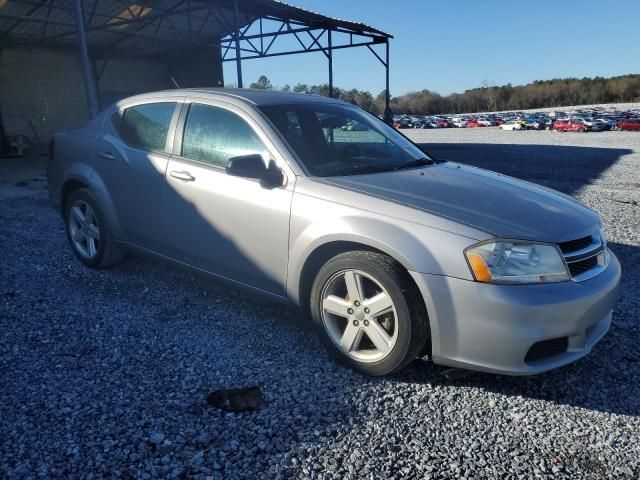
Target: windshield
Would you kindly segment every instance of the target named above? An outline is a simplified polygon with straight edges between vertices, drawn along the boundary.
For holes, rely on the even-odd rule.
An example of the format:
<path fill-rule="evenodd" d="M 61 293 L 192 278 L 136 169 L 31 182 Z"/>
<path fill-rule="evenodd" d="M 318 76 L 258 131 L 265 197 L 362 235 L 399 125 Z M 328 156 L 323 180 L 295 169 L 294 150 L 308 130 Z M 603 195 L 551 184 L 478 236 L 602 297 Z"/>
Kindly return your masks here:
<path fill-rule="evenodd" d="M 419 167 L 435 163 L 428 156 L 403 136 L 377 118 L 354 106 L 336 104 L 305 103 L 301 104 L 262 106 L 261 109 L 277 128 L 297 155 L 305 168 L 311 175 L 324 177 L 372 173 Z"/>

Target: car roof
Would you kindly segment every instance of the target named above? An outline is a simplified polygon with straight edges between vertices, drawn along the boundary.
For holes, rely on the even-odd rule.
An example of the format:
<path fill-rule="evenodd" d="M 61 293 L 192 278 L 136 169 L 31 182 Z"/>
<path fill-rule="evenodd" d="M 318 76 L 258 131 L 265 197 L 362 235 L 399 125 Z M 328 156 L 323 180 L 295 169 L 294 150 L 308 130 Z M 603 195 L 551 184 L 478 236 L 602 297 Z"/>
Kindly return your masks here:
<path fill-rule="evenodd" d="M 274 90 L 227 88 L 192 88 L 188 89 L 176 89 L 161 91 L 151 92 L 127 98 L 122 101 L 127 102 L 162 97 L 188 96 L 192 97 L 209 98 L 225 98 L 243 102 L 257 106 L 283 104 L 308 103 L 313 103 L 344 104 L 345 102 L 335 99 L 318 95 L 311 95 L 299 93 L 285 92 Z"/>

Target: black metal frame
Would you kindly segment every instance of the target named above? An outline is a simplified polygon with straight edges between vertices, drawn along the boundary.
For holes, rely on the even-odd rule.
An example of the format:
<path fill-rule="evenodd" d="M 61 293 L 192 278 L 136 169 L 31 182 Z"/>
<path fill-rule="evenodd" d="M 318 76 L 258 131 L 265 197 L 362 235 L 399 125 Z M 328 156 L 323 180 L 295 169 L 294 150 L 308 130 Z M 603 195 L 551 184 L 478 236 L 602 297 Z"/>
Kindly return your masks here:
<path fill-rule="evenodd" d="M 254 19 L 242 27 L 238 26 L 238 1 L 234 1 L 234 32 L 221 39 L 220 44 L 222 51 L 222 62 L 236 62 L 238 87 L 243 88 L 242 67 L 242 60 L 246 60 L 304 53 L 321 52 L 325 55 L 328 61 L 329 94 L 332 98 L 334 93 L 333 76 L 333 51 L 349 48 L 362 47 L 367 47 L 375 57 L 385 68 L 385 116 L 390 116 L 389 69 L 389 36 L 382 35 L 361 31 L 356 31 L 333 25 L 329 22 L 321 25 L 310 25 L 304 22 L 271 15 L 264 15 Z M 301 48 L 295 50 L 273 51 L 276 40 L 282 37 L 295 38 Z M 333 33 L 348 35 L 348 41 L 335 42 Z M 384 57 L 376 51 L 373 47 L 381 44 L 385 45 Z M 267 20 L 272 28 L 265 32 L 265 21 Z M 252 28 L 259 31 L 253 34 L 247 34 Z M 228 57 L 232 51 L 236 52 L 234 56 Z M 256 45 L 258 39 L 260 43 Z"/>
<path fill-rule="evenodd" d="M 172 5 L 161 10 L 155 7 L 152 13 L 142 16 L 139 9 L 137 17 L 133 8 L 135 0 L 113 0 L 129 12 L 131 18 L 108 16 L 97 11 L 99 0 L 95 0 L 88 9 L 84 9 L 86 0 L 15 0 L 31 7 L 22 15 L 0 13 L 0 18 L 10 18 L 16 20 L 8 29 L 0 32 L 0 48 L 39 45 L 54 45 L 58 41 L 76 37 L 80 53 L 89 113 L 92 118 L 98 111 L 96 77 L 100 78 L 108 59 L 119 44 L 130 38 L 140 38 L 150 42 L 150 47 L 130 53 L 135 55 L 165 53 L 173 48 L 220 47 L 222 62 L 236 62 L 238 86 L 243 88 L 242 61 L 246 60 L 304 53 L 322 52 L 328 60 L 329 95 L 334 96 L 333 73 L 333 51 L 347 48 L 366 47 L 385 68 L 385 119 L 390 119 L 389 66 L 389 35 L 364 25 L 334 19 L 309 12 L 289 6 L 271 5 L 264 0 L 241 2 L 237 0 L 178 0 Z M 120 37 L 103 46 L 91 46 L 86 34 L 103 31 Z M 217 22 L 222 33 L 213 38 L 201 34 L 209 20 Z M 11 34 L 22 23 L 28 24 L 32 33 L 26 38 L 14 39 Z M 301 46 L 297 49 L 278 49 L 282 37 L 293 39 Z M 170 18 L 180 15 L 187 15 L 187 29 L 177 28 Z M 69 18 L 68 22 L 50 19 L 54 10 L 57 14 L 65 10 Z M 171 40 L 159 37 L 160 28 L 169 29 L 176 34 Z M 51 25 L 68 28 L 61 32 L 48 33 L 46 28 Z M 91 49 L 94 58 L 104 60 L 98 72 L 90 54 Z M 141 33 L 142 28 L 155 27 L 154 34 Z M 385 45 L 383 55 L 376 51 L 375 46 Z M 155 46 L 158 39 L 172 45 Z M 38 16 L 45 10 L 47 17 Z"/>

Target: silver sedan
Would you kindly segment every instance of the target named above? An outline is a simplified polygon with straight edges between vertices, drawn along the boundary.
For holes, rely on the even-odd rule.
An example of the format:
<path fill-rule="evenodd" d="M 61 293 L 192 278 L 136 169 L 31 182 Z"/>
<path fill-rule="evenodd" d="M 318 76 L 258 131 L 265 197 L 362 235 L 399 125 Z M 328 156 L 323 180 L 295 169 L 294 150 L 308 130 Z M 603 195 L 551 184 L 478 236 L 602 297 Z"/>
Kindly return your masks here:
<path fill-rule="evenodd" d="M 609 329 L 612 308 L 619 295 L 620 264 L 608 248 L 598 215 L 564 194 L 487 171 L 432 158 L 398 132 L 357 107 L 333 99 L 268 91 L 211 89 L 158 92 L 129 98 L 103 111 L 85 127 L 55 135 L 48 173 L 51 200 L 63 217 L 70 245 L 79 261 L 92 268 L 108 267 L 133 249 L 152 253 L 274 298 L 294 302 L 313 320 L 329 352 L 351 367 L 371 375 L 382 375 L 399 370 L 418 356 L 429 354 L 434 362 L 455 367 L 510 374 L 535 374 L 584 357 Z"/>

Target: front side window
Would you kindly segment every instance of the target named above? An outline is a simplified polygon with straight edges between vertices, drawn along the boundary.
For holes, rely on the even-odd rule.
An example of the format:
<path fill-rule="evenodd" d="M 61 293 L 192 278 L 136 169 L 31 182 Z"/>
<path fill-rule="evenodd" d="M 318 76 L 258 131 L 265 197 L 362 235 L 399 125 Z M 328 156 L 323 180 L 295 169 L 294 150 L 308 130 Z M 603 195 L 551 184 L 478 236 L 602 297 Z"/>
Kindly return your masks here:
<path fill-rule="evenodd" d="M 181 155 L 186 158 L 221 167 L 225 167 L 229 158 L 243 155 L 260 154 L 268 161 L 267 149 L 254 131 L 244 120 L 234 113 L 218 107 L 200 104 L 192 104 L 187 115 L 183 138 Z"/>
<path fill-rule="evenodd" d="M 260 108 L 279 131 L 311 175 L 321 177 L 372 173 L 417 167 L 434 163 L 429 157 L 406 138 L 377 118 L 356 107 L 350 105 L 318 103 L 300 103 L 288 105 L 268 105 Z"/>
<path fill-rule="evenodd" d="M 118 130 L 124 141 L 129 145 L 151 151 L 164 151 L 169 127 L 175 108 L 176 103 L 153 103 L 140 105 L 124 109 Z"/>

